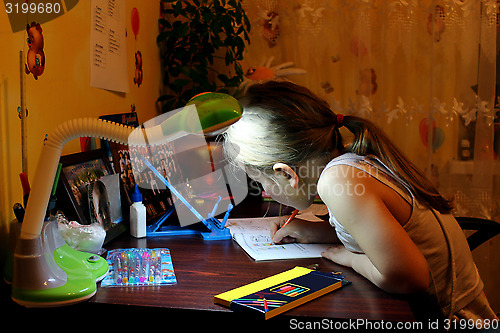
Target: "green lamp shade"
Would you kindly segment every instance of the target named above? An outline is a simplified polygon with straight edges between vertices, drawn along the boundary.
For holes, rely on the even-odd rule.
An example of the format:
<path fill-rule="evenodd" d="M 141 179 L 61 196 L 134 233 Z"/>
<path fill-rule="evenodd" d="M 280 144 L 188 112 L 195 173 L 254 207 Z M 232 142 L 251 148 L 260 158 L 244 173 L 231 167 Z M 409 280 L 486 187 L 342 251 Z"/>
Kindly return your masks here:
<path fill-rule="evenodd" d="M 195 105 L 196 107 L 201 126 L 205 135 L 215 135 L 225 130 L 229 126 L 239 120 L 242 114 L 242 108 L 239 102 L 233 97 L 227 94 L 210 92 L 206 92 L 197 95 L 190 99 L 186 105 Z"/>

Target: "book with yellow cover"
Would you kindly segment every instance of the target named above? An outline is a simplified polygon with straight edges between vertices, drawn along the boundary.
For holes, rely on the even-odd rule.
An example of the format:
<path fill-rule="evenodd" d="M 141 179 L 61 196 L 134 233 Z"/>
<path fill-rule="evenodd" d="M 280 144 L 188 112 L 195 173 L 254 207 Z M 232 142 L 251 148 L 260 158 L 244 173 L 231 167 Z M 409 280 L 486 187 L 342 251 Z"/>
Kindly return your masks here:
<path fill-rule="evenodd" d="M 218 295 L 214 296 L 214 303 L 228 307 L 234 311 L 253 311 L 268 319 L 339 288 L 348 283 L 343 275 L 331 273 L 324 273 L 302 267 L 296 267 L 289 270 L 255 282 L 226 292 Z"/>

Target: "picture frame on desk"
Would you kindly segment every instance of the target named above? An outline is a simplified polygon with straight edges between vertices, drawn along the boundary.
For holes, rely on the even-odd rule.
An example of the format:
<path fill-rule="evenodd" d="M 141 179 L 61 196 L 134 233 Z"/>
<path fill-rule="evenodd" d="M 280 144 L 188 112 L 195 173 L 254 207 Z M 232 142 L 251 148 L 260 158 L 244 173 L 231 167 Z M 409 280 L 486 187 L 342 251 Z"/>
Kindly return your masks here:
<path fill-rule="evenodd" d="M 147 148 L 136 147 L 129 151 L 129 157 L 134 165 L 134 173 L 130 180 L 133 186 L 137 185 L 143 197 L 143 202 L 146 208 L 146 219 L 148 223 L 154 223 L 166 213 L 174 203 L 173 202 L 171 193 L 142 161 L 141 156 L 147 159 L 155 168 L 158 172 L 164 176 L 167 180 L 171 181 L 171 176 L 173 171 L 176 167 L 174 149 L 173 145 L 169 143 Z M 142 170 L 142 172 L 137 172 L 137 169 Z"/>
<path fill-rule="evenodd" d="M 135 184 L 134 178 L 130 162 L 130 154 L 128 145 L 101 139 L 101 146 L 106 154 L 112 168 L 116 174 L 119 174 L 120 183 L 124 199 L 123 201 L 129 206 L 132 204 L 131 197 L 134 190 Z M 124 125 L 135 128 L 139 126 L 139 122 L 137 112 L 133 111 L 132 112 L 113 114 L 103 115 L 99 116 L 99 119 L 105 120 Z"/>
<path fill-rule="evenodd" d="M 90 151 L 61 156 L 60 161 L 62 165 L 60 179 L 56 193 L 58 209 L 62 211 L 68 220 L 77 222 L 86 225 L 97 222 L 101 223 L 106 231 L 106 236 L 105 243 L 123 232 L 127 229 L 121 214 L 113 214 L 113 219 L 108 218 L 109 223 L 102 223 L 102 219 L 96 218 L 94 210 L 94 199 L 89 203 L 89 189 L 94 193 L 95 189 L 104 187 L 105 185 L 106 189 L 99 192 L 106 193 L 104 200 L 108 205 L 105 209 L 106 211 L 121 212 L 121 201 L 119 181 L 117 176 L 113 177 L 114 173 L 102 148 Z M 96 195 L 90 195 L 91 200 Z"/>
<path fill-rule="evenodd" d="M 122 190 L 122 201 L 124 218 L 128 219 L 128 207 L 133 203 L 131 198 L 135 188 L 136 182 L 139 186 L 139 190 L 143 196 L 143 202 L 146 207 L 147 216 L 146 218 L 148 223 L 154 223 L 166 213 L 173 204 L 170 191 L 166 188 L 160 189 L 158 185 L 162 183 L 148 170 L 135 174 L 132 167 L 132 161 L 137 165 L 141 163 L 138 158 L 140 154 L 151 160 L 159 172 L 169 179 L 172 169 L 175 169 L 176 164 L 173 145 L 169 143 L 150 148 L 138 148 L 131 150 L 128 145 L 102 140 L 101 145 L 106 153 L 111 166 L 119 177 Z M 125 113 L 102 115 L 98 117 L 101 119 L 106 120 L 136 128 L 140 125 L 136 111 Z M 152 161 L 151 156 L 158 157 L 160 159 Z"/>

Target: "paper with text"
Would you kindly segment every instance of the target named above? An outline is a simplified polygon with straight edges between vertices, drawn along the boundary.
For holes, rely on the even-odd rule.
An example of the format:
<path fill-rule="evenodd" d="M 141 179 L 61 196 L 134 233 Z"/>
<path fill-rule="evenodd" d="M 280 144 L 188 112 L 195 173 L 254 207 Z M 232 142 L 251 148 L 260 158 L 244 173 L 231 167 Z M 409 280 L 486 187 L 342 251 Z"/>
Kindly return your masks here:
<path fill-rule="evenodd" d="M 90 85 L 93 87 L 126 93 L 129 92 L 127 63 L 126 52 L 126 38 L 125 34 L 126 26 L 126 2 L 114 0 L 91 0 L 91 7 L 90 52 Z"/>

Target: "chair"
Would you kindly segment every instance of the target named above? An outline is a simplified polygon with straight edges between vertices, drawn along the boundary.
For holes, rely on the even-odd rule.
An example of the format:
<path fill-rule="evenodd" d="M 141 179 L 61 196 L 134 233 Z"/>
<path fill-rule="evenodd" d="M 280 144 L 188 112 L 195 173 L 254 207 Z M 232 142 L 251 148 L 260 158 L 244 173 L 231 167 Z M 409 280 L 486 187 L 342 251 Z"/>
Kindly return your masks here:
<path fill-rule="evenodd" d="M 455 217 L 460 226 L 464 230 L 475 230 L 475 232 L 467 237 L 467 241 L 470 249 L 472 251 L 480 245 L 492 238 L 498 234 L 500 234 L 500 223 L 490 220 L 480 218 L 468 217 Z"/>

